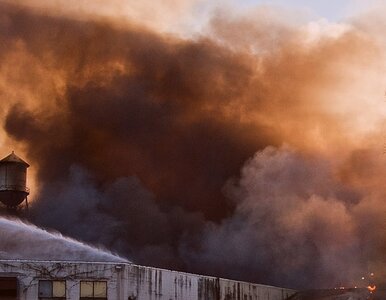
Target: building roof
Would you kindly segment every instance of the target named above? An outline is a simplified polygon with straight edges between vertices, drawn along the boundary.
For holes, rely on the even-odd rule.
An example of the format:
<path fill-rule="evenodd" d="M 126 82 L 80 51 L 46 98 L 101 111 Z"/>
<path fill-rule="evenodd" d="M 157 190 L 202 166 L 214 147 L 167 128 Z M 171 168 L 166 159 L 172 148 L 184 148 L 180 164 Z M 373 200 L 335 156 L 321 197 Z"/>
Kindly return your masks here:
<path fill-rule="evenodd" d="M 25 165 L 27 167 L 31 166 L 30 165 L 15 154 L 13 150 L 12 153 L 1 160 L 0 159 L 0 163 L 17 163 Z"/>

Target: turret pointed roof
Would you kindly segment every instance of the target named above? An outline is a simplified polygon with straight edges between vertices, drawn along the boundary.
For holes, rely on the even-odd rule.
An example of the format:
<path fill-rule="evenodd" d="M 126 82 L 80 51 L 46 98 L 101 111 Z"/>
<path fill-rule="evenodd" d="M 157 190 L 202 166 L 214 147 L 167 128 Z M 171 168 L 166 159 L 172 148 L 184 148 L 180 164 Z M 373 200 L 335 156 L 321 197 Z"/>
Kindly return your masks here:
<path fill-rule="evenodd" d="M 31 166 L 30 165 L 15 154 L 13 150 L 12 153 L 1 160 L 0 159 L 0 163 L 17 163 L 25 165 L 27 167 Z"/>

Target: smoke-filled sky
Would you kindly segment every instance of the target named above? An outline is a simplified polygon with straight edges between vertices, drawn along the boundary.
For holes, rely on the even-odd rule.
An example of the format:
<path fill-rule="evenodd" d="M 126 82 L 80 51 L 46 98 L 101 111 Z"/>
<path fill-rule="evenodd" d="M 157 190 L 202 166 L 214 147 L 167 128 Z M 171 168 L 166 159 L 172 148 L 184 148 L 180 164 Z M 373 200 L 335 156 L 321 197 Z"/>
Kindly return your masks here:
<path fill-rule="evenodd" d="M 0 149 L 4 156 L 13 149 L 31 164 L 29 181 L 32 189 L 30 221 L 85 242 L 103 246 L 137 263 L 296 288 L 323 287 L 352 283 L 370 270 L 382 274 L 385 263 L 386 234 L 385 178 L 385 70 L 384 6 L 376 2 L 364 6 L 355 1 L 343 1 L 327 7 L 318 0 L 307 6 L 302 2 L 259 1 L 229 2 L 225 5 L 204 0 L 164 1 L 78 1 L 2 0 L 0 5 L 0 91 L 2 124 Z"/>
<path fill-rule="evenodd" d="M 253 8 L 257 5 L 272 5 L 279 6 L 294 10 L 302 11 L 309 14 L 315 18 L 325 18 L 334 21 L 340 21 L 344 18 L 352 16 L 354 13 L 358 13 L 363 10 L 371 9 L 381 4 L 381 1 L 375 0 L 364 1 L 362 0 L 348 0 L 330 1 L 316 0 L 312 1 L 302 0 L 292 0 L 288 1 L 284 0 L 242 0 L 244 1 L 232 2 L 240 6 L 249 8 Z"/>

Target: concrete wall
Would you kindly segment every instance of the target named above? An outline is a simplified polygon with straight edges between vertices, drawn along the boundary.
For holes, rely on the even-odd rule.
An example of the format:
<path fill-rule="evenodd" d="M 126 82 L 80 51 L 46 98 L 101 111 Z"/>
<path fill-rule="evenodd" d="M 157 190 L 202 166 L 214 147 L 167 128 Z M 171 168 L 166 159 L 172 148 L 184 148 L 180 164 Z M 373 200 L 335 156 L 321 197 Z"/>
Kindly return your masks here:
<path fill-rule="evenodd" d="M 285 289 L 268 286 L 185 273 L 123 263 L 69 262 L 56 262 L 5 260 L 0 260 L 0 277 L 17 277 L 19 287 L 18 300 L 31 300 L 38 299 L 38 280 L 52 280 L 57 279 L 66 280 L 66 300 L 79 300 L 80 294 L 80 280 L 106 280 L 108 288 L 108 300 L 115 300 L 217 300 L 283 300 L 294 294 L 294 290 Z"/>

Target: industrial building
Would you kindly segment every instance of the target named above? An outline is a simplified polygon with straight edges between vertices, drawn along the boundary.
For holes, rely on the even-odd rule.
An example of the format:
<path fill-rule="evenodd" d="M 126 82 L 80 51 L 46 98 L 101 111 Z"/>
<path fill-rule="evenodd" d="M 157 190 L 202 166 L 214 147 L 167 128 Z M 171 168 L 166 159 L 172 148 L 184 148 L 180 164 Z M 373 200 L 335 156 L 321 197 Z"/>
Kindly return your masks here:
<path fill-rule="evenodd" d="M 129 263 L 62 261 L 5 260 L 0 260 L 0 300 L 7 300 L 83 300 L 156 300 L 280 300 L 284 300 L 295 294 L 294 290 L 218 278 L 136 265 Z"/>

